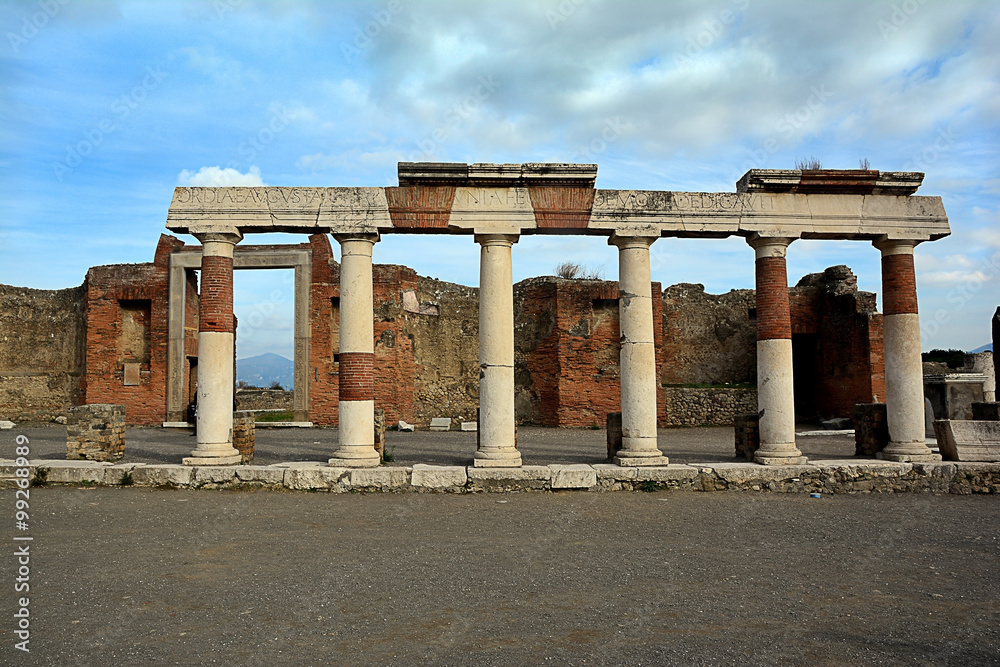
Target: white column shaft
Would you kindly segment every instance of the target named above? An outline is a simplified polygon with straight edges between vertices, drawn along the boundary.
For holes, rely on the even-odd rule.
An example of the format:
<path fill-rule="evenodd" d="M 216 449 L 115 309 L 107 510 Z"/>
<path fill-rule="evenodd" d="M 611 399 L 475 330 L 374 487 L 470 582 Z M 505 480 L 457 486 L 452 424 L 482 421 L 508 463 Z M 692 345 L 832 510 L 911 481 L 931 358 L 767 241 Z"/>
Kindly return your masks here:
<path fill-rule="evenodd" d="M 649 247 L 656 238 L 613 238 L 609 242 L 619 247 L 619 311 L 621 336 L 620 367 L 622 421 L 622 448 L 616 458 L 618 465 L 667 465 L 667 460 L 658 448 L 657 437 L 657 386 Z"/>
<path fill-rule="evenodd" d="M 480 446 L 475 455 L 474 465 L 480 467 L 517 467 L 521 465 L 521 457 L 515 446 L 514 377 L 513 296 L 511 247 L 518 237 L 511 235 L 477 235 L 476 240 L 481 246 L 479 301 L 480 326 L 479 330 L 480 400 L 479 436 Z"/>

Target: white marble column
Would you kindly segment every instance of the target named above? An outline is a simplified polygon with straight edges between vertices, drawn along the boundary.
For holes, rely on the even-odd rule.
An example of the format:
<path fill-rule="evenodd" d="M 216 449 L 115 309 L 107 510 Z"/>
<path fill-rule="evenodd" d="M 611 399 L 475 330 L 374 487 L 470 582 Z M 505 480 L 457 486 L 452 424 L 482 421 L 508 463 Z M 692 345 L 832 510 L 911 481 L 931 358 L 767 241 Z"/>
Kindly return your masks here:
<path fill-rule="evenodd" d="M 242 239 L 242 234 L 236 230 L 224 232 L 200 233 L 194 234 L 203 245 L 202 253 L 198 348 L 197 417 L 197 448 L 182 461 L 186 465 L 227 465 L 239 463 L 241 459 L 239 452 L 232 445 L 232 430 L 234 399 L 234 346 L 233 289 L 233 257 L 235 245 Z"/>
<path fill-rule="evenodd" d="M 884 348 L 887 420 L 890 442 L 879 455 L 881 459 L 903 462 L 941 461 L 940 455 L 933 454 L 926 445 L 920 328 L 917 304 L 913 250 L 916 242 L 908 240 L 891 240 L 883 238 L 873 243 L 881 252 L 882 273 Z"/>
<path fill-rule="evenodd" d="M 508 234 L 477 234 L 474 239 L 481 247 L 479 298 L 479 343 L 480 389 L 479 449 L 475 454 L 473 464 L 477 467 L 521 467 L 521 455 L 515 447 L 513 308 L 513 293 L 511 248 L 520 236 Z"/>
<path fill-rule="evenodd" d="M 755 462 L 767 465 L 785 465 L 807 463 L 806 459 L 797 448 L 795 440 L 795 416 L 790 309 L 785 255 L 791 238 L 762 238 L 755 235 L 747 240 L 755 250 L 757 354 L 757 383 L 759 418 L 759 448 L 755 454 Z"/>
<path fill-rule="evenodd" d="M 649 248 L 657 237 L 620 237 L 616 235 L 609 238 L 609 243 L 619 248 L 619 312 L 621 337 L 620 370 L 622 424 L 622 446 L 615 458 L 616 465 L 624 466 L 667 466 L 668 460 L 657 447 L 657 382 Z"/>
<path fill-rule="evenodd" d="M 341 246 L 340 287 L 339 404 L 338 449 L 328 463 L 332 466 L 361 467 L 375 467 L 381 463 L 374 441 L 374 367 L 372 257 L 373 244 L 379 240 L 377 235 L 336 235 L 336 239 Z"/>

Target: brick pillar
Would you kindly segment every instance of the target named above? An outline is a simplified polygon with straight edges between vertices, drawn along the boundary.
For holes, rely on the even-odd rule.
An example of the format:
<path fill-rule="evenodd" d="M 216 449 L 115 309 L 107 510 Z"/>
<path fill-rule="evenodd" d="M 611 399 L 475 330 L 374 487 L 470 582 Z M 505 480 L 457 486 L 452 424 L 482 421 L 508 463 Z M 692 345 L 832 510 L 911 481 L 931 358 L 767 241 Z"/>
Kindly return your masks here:
<path fill-rule="evenodd" d="M 891 240 L 883 238 L 873 243 L 881 251 L 882 271 L 886 405 L 889 443 L 879 455 L 881 459 L 904 462 L 938 461 L 942 459 L 926 446 L 920 329 L 913 257 L 914 240 Z"/>
<path fill-rule="evenodd" d="M 234 364 L 233 257 L 235 245 L 242 240 L 242 234 L 236 230 L 226 232 L 194 233 L 195 237 L 203 244 L 202 257 L 198 347 L 197 420 L 197 448 L 182 461 L 186 465 L 226 465 L 240 463 L 240 452 L 233 447 Z"/>
<path fill-rule="evenodd" d="M 480 389 L 479 447 L 474 456 L 473 465 L 477 467 L 521 467 L 521 457 L 515 442 L 513 315 L 512 246 L 519 239 L 518 235 L 494 234 L 477 234 L 474 239 L 481 247 L 479 299 L 479 343 Z"/>
<path fill-rule="evenodd" d="M 340 235 L 334 236 L 341 246 L 339 360 L 339 404 L 338 449 L 328 463 L 332 466 L 361 467 L 377 467 L 381 459 L 375 448 L 374 429 L 374 357 L 372 259 L 373 246 L 379 239 L 377 235 Z"/>
<path fill-rule="evenodd" d="M 617 465 L 624 466 L 667 465 L 668 461 L 657 447 L 657 387 L 649 248 L 657 237 L 619 237 L 615 234 L 608 243 L 619 248 L 619 301 L 621 337 L 620 364 L 622 423 L 622 447 L 614 458 Z"/>
<path fill-rule="evenodd" d="M 796 447 L 790 310 L 785 255 L 792 238 L 763 238 L 756 235 L 747 240 L 755 251 L 757 334 L 757 378 L 759 421 L 759 447 L 754 456 L 755 462 L 767 465 L 787 465 L 805 463 L 806 459 Z"/>

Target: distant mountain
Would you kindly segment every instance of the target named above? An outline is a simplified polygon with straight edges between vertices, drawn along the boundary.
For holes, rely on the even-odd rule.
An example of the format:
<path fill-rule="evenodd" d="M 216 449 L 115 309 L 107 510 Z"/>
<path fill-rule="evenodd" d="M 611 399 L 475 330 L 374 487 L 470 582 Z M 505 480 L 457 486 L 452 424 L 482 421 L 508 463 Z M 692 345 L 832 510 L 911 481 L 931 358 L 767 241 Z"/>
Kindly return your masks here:
<path fill-rule="evenodd" d="M 279 382 L 284 389 L 293 389 L 294 377 L 294 362 L 282 356 L 272 353 L 266 353 L 261 355 L 243 359 L 237 359 L 237 381 L 244 381 L 253 386 L 268 388 L 275 381 Z"/>
<path fill-rule="evenodd" d="M 993 345 L 994 344 L 990 343 L 970 351 L 973 353 L 977 353 L 987 351 L 993 351 Z"/>

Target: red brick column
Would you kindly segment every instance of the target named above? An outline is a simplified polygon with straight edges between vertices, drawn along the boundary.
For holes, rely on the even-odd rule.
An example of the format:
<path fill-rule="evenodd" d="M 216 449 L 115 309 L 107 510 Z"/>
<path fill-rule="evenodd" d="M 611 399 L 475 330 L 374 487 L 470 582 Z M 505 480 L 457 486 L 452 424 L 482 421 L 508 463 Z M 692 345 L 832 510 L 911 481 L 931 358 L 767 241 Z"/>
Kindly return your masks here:
<path fill-rule="evenodd" d="M 757 334 L 757 380 L 760 444 L 755 456 L 756 462 L 771 465 L 783 465 L 805 463 L 806 459 L 796 447 L 790 311 L 785 255 L 791 238 L 762 238 L 756 235 L 747 241 L 755 250 Z"/>
<path fill-rule="evenodd" d="M 886 411 L 890 442 L 879 455 L 883 459 L 904 462 L 941 460 L 926 447 L 921 344 L 913 252 L 916 240 L 892 240 L 884 238 L 873 243 L 882 253 L 882 285 L 884 305 L 883 321 L 886 394 Z"/>
<path fill-rule="evenodd" d="M 203 243 L 199 324 L 199 346 L 197 420 L 197 447 L 183 462 L 188 465 L 224 465 L 240 463 L 240 454 L 232 445 L 234 373 L 233 257 L 235 245 L 243 238 L 237 229 L 231 231 L 193 234 Z"/>
<path fill-rule="evenodd" d="M 337 235 L 336 240 L 341 244 L 339 358 L 339 404 L 338 449 L 328 463 L 332 466 L 363 467 L 377 467 L 382 459 L 375 448 L 374 431 L 374 325 L 372 255 L 373 246 L 378 240 L 378 235 Z"/>

